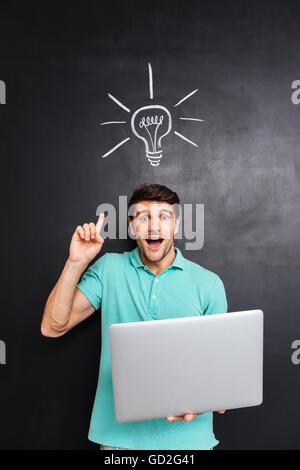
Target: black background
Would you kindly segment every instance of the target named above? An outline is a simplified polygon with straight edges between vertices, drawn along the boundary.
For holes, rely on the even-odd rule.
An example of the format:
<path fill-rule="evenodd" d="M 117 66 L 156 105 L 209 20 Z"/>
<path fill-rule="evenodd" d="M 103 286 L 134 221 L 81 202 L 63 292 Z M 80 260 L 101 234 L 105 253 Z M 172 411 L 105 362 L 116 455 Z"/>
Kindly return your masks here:
<path fill-rule="evenodd" d="M 7 364 L 0 367 L 0 449 L 96 449 L 96 445 L 86 439 L 97 380 L 100 350 L 100 312 L 61 338 L 54 340 L 40 336 L 40 323 L 45 302 L 67 259 L 70 239 L 77 225 L 96 220 L 96 207 L 105 201 L 118 207 L 119 195 L 130 196 L 133 189 L 142 182 L 165 184 L 175 190 L 183 203 L 205 203 L 205 239 L 202 251 L 185 251 L 183 239 L 176 242 L 186 257 L 219 274 L 225 285 L 230 310 L 261 308 L 265 313 L 265 363 L 264 404 L 259 407 L 232 411 L 215 418 L 215 432 L 220 441 L 219 449 L 299 449 L 300 393 L 300 368 L 291 363 L 291 342 L 300 336 L 299 266 L 300 107 L 291 103 L 291 83 L 300 77 L 300 3 L 295 1 L 154 1 L 88 1 L 77 5 L 73 2 L 1 2 L 0 27 L 0 77 L 7 85 L 7 105 L 0 107 L 2 183 L 2 237 L 3 281 L 0 337 L 7 345 Z M 176 130 L 198 144 L 198 149 L 171 134 L 165 140 L 163 160 L 158 167 L 151 167 L 146 159 L 141 141 L 133 138 L 105 159 L 100 156 L 130 134 L 130 125 L 98 126 L 103 121 L 128 119 L 129 115 L 107 97 L 109 91 L 132 110 L 148 102 L 148 61 L 152 63 L 155 100 L 171 109 Z M 102 251 L 122 252 L 134 247 L 132 240 L 106 240 Z M 199 92 L 176 108 L 172 108 L 178 100 L 196 88 Z M 178 120 L 181 116 L 203 118 L 203 123 Z"/>

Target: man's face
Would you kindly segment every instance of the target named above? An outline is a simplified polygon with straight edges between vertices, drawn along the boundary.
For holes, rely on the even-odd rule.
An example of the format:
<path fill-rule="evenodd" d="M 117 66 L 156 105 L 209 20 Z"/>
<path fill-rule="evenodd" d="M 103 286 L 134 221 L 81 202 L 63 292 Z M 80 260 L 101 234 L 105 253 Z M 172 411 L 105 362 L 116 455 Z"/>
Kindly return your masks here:
<path fill-rule="evenodd" d="M 141 252 L 148 261 L 153 262 L 159 261 L 164 258 L 171 249 L 172 249 L 174 241 L 174 235 L 177 231 L 179 226 L 179 217 L 175 222 L 175 214 L 173 206 L 169 203 L 156 201 L 141 201 L 134 206 L 134 220 L 130 224 L 130 228 L 131 234 L 136 236 L 136 241 Z"/>

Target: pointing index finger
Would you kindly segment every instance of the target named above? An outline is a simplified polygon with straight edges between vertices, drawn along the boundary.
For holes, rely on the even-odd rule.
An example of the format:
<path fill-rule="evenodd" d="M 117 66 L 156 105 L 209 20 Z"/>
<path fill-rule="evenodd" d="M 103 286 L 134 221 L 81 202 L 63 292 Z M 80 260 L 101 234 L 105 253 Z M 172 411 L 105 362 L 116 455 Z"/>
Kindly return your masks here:
<path fill-rule="evenodd" d="M 100 213 L 98 220 L 96 224 L 96 232 L 99 233 L 100 233 L 103 223 L 104 219 L 104 213 Z"/>

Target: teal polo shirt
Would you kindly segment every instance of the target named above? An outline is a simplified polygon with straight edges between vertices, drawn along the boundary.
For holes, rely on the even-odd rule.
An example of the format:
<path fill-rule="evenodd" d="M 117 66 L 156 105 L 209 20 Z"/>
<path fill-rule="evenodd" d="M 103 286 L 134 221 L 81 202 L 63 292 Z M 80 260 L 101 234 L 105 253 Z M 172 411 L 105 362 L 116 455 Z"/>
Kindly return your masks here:
<path fill-rule="evenodd" d="M 118 423 L 115 419 L 108 329 L 111 324 L 116 323 L 144 321 L 224 313 L 227 309 L 227 301 L 223 284 L 218 275 L 183 257 L 179 248 L 175 247 L 176 256 L 172 264 L 157 276 L 141 262 L 138 245 L 134 250 L 122 253 L 106 253 L 90 266 L 82 276 L 77 286 L 97 310 L 101 305 L 101 351 L 99 377 L 91 419 L 88 438 L 95 443 L 131 449 L 164 450 L 199 450 L 211 448 L 218 444 L 213 432 L 213 414 L 210 412 L 200 415 L 190 422 L 181 421 L 169 423 L 165 418 L 124 423 Z M 198 360 L 205 361 L 205 357 Z"/>

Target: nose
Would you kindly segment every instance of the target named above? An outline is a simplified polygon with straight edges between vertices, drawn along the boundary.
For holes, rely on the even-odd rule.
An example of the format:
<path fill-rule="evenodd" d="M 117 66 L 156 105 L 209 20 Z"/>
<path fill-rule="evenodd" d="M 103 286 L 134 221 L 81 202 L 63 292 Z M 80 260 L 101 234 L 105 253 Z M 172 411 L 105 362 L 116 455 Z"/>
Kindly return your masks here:
<path fill-rule="evenodd" d="M 153 216 L 150 220 L 149 228 L 152 234 L 153 232 L 154 234 L 160 231 L 160 221 L 159 217 Z"/>

